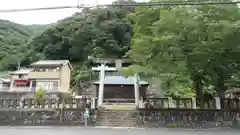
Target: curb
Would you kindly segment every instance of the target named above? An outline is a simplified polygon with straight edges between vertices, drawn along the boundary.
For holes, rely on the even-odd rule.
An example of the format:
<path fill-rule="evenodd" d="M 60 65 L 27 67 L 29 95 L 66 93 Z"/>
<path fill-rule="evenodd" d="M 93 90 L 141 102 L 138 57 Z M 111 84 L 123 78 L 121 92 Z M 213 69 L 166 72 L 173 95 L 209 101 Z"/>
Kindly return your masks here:
<path fill-rule="evenodd" d="M 92 128 L 96 128 L 109 129 L 146 129 L 144 128 L 130 127 L 119 127 L 105 126 L 95 126 Z"/>

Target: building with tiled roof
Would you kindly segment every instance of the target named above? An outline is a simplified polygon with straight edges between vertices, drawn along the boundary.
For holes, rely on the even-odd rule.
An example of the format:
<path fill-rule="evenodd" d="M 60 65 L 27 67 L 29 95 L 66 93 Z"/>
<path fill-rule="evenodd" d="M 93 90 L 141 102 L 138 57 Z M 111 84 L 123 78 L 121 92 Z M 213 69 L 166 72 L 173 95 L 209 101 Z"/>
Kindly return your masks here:
<path fill-rule="evenodd" d="M 67 60 L 41 60 L 31 64 L 28 68 L 19 68 L 18 70 L 10 72 L 11 77 L 11 81 L 10 90 L 15 92 L 34 92 L 38 90 L 39 89 L 43 89 L 47 91 L 48 92 L 69 92 L 70 84 L 70 79 L 72 67 L 69 61 Z"/>

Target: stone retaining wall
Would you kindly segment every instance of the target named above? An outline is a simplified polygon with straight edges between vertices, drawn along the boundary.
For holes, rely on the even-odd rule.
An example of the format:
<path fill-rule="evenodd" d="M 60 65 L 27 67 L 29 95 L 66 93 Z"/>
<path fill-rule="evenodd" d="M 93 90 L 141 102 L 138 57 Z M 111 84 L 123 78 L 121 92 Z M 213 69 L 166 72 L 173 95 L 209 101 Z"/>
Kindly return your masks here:
<path fill-rule="evenodd" d="M 239 117 L 240 109 L 230 110 L 207 109 L 139 109 L 138 112 L 138 120 L 137 125 L 140 127 L 146 127 L 167 128 L 212 128 L 233 127 L 239 127 L 240 129 L 240 125 L 235 125 L 234 124 L 234 119 L 239 119 Z"/>
<path fill-rule="evenodd" d="M 8 108 L 10 109 L 0 109 L 0 126 L 30 126 L 39 125 L 37 126 L 44 125 L 44 126 L 51 125 L 51 126 L 58 125 L 84 125 L 84 117 L 83 119 L 84 110 L 82 109 L 41 109 L 43 108 L 35 109 L 15 109 L 17 108 L 12 109 Z M 88 125 L 93 125 L 95 122 L 95 117 L 96 111 L 91 109 L 90 113 L 90 117 L 88 121 Z"/>
<path fill-rule="evenodd" d="M 240 109 L 230 110 L 203 109 L 140 109 L 136 111 L 136 115 L 133 116 L 136 117 L 136 127 L 153 128 L 211 128 L 234 127 L 240 128 L 240 125 L 234 125 L 234 119 L 238 119 L 240 122 L 239 117 Z M 84 119 L 83 115 L 85 110 L 76 108 L 53 109 L 41 108 L 5 108 L 7 109 L 2 108 L 0 111 L 0 126 L 58 126 L 62 125 L 69 126 L 84 126 Z M 92 126 L 95 125 L 98 112 L 98 110 L 90 110 L 90 117 L 88 120 L 88 126 Z"/>

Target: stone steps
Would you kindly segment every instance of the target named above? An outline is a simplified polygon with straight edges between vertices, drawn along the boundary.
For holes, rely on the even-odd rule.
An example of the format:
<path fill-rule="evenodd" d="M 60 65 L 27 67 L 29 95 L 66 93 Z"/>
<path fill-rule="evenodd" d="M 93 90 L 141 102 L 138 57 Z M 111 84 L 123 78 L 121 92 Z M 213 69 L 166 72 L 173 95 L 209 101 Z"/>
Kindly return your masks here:
<path fill-rule="evenodd" d="M 101 126 L 129 126 L 127 127 L 132 126 L 136 126 L 136 121 L 112 121 L 106 120 L 108 121 L 98 121 L 97 120 L 96 125 Z"/>
<path fill-rule="evenodd" d="M 100 120 L 96 122 L 104 122 L 117 123 L 135 123 L 137 121 L 135 120 L 117 120 L 119 121 L 115 120 Z"/>
<path fill-rule="evenodd" d="M 113 110 L 117 111 L 121 111 L 125 110 L 128 111 L 132 111 L 136 110 L 134 105 L 132 104 L 116 104 L 118 105 L 114 104 L 110 104 L 112 105 L 103 105 L 103 106 L 105 109 L 115 111 Z"/>
<path fill-rule="evenodd" d="M 122 120 L 111 119 L 103 120 L 105 119 L 101 119 L 97 122 L 109 122 L 120 123 L 118 122 L 125 123 L 136 122 L 137 119 L 126 120 L 128 119 Z"/>
<path fill-rule="evenodd" d="M 132 127 L 136 126 L 137 120 L 137 115 L 136 111 L 132 110 L 117 110 L 119 111 L 113 110 L 102 110 L 104 111 L 100 111 L 97 117 L 96 126 L 106 126 L 123 127 Z"/>
<path fill-rule="evenodd" d="M 116 124 L 108 123 L 110 124 L 107 123 L 103 125 L 109 127 L 135 127 L 138 125 L 136 124 Z M 98 123 L 96 123 L 95 126 L 103 126 L 102 124 Z"/>

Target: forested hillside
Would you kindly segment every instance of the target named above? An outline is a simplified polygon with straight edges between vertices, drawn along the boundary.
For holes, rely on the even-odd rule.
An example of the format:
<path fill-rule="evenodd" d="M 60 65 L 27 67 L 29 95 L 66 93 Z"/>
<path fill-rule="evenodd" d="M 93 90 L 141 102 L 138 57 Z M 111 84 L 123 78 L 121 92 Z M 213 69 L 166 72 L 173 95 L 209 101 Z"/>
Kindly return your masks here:
<path fill-rule="evenodd" d="M 43 31 L 46 26 L 44 25 L 38 26 L 40 25 L 34 25 L 29 26 L 17 24 L 9 21 L 4 20 L 0 20 L 0 69 L 2 70 L 10 68 L 13 66 L 15 66 L 17 61 L 22 59 L 21 58 L 22 54 L 24 54 L 25 53 L 21 51 L 27 50 L 25 47 L 25 46 L 30 39 L 35 35 L 40 34 L 42 30 Z"/>
<path fill-rule="evenodd" d="M 40 34 L 46 29 L 52 26 L 53 25 L 55 24 L 49 24 L 45 25 L 47 24 L 42 25 L 38 24 L 39 25 L 32 24 L 34 25 L 21 25 L 24 27 L 29 30 L 32 34 L 32 36 L 38 36 L 36 35 Z"/>
<path fill-rule="evenodd" d="M 0 55 L 0 60 L 4 59 L 9 53 L 16 53 L 17 48 L 21 46 L 22 43 L 26 42 L 31 35 L 32 34 L 31 31 L 21 25 L 16 24 L 9 21 L 1 20 L 0 21 L 0 48 L 1 46 Z"/>
<path fill-rule="evenodd" d="M 90 69 L 86 63 L 88 63 L 88 56 L 102 57 L 109 58 L 122 58 L 130 48 L 131 44 L 131 39 L 133 32 L 131 21 L 127 17 L 128 14 L 134 11 L 134 8 L 116 7 L 108 7 L 104 8 L 84 9 L 84 12 L 74 14 L 72 16 L 59 21 L 57 23 L 50 26 L 40 34 L 29 40 L 17 50 L 16 55 L 11 55 L 7 58 L 5 62 L 6 64 L 5 68 L 11 68 L 14 63 L 17 64 L 16 59 L 17 55 L 17 60 L 21 60 L 21 65 L 27 65 L 34 61 L 41 59 L 69 59 L 74 67 L 73 78 L 72 85 L 75 86 L 82 83 L 80 82 L 88 78 L 89 72 L 82 69 Z M 128 0 L 130 1 L 121 0 L 116 2 L 116 4 L 129 3 L 134 3 L 134 1 Z M 29 25 L 27 28 L 29 29 Z"/>

